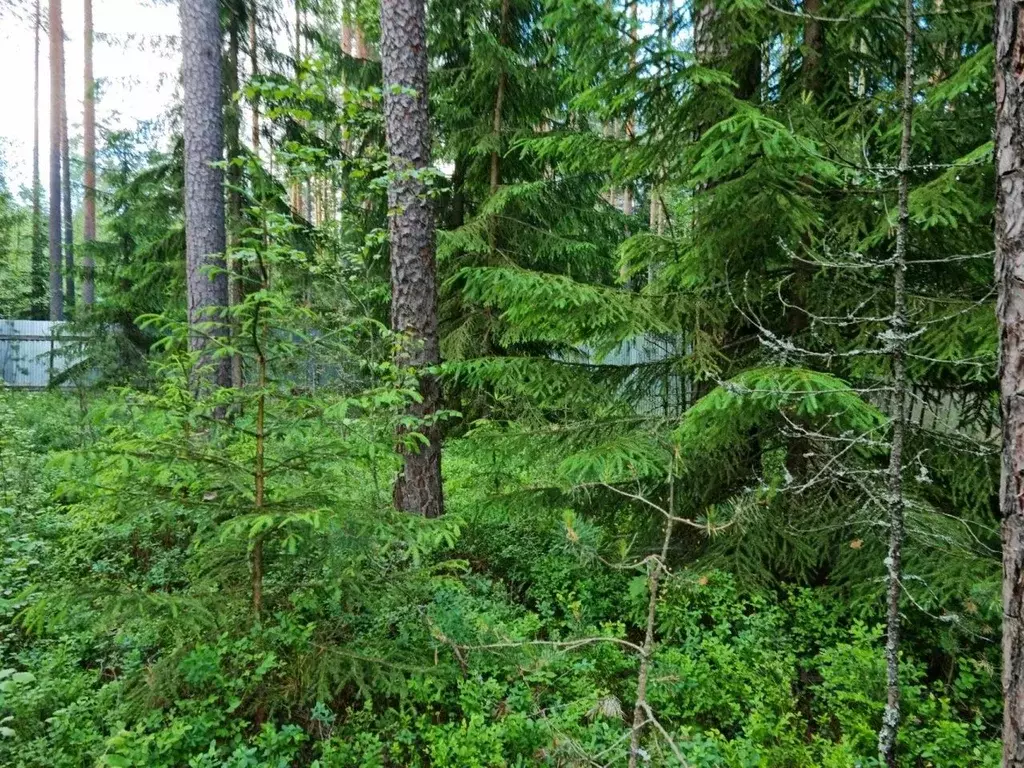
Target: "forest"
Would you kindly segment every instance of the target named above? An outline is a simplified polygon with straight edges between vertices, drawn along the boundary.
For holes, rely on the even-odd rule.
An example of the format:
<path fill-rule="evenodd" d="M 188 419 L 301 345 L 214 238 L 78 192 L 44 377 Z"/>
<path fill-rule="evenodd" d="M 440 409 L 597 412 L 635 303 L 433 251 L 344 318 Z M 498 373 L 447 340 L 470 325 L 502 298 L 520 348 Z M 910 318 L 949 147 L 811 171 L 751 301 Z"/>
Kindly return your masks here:
<path fill-rule="evenodd" d="M 172 96 L 159 122 L 115 122 L 107 88 L 120 73 L 93 66 L 114 13 L 140 20 L 169 6 L 158 0 L 0 0 L 0 27 L 31 42 L 11 78 L 34 81 L 30 174 L 19 175 L 11 142 L 0 136 L 0 767 L 441 768 L 445 767 L 1024 768 L 1024 5 L 1006 0 L 176 0 L 180 27 L 126 45 L 163 45 L 174 61 Z"/>

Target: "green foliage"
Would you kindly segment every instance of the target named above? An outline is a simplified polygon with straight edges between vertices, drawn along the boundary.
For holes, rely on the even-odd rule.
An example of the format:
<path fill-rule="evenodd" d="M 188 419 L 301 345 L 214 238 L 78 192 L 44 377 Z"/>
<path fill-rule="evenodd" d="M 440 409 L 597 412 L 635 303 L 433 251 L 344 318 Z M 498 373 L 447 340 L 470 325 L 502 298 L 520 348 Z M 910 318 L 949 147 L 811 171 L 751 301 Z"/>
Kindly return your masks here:
<path fill-rule="evenodd" d="M 32 221 L 31 206 L 25 206 L 17 201 L 7 182 L 7 162 L 4 142 L 0 141 L 0 263 L 3 267 L 0 271 L 0 317 L 15 317 L 30 313 L 34 308 L 32 304 L 36 278 L 32 271 L 35 265 L 31 228 Z"/>
<path fill-rule="evenodd" d="M 617 644 L 646 611 L 646 591 L 634 589 L 632 572 L 605 565 L 616 551 L 616 526 L 601 521 L 614 501 L 527 493 L 539 458 L 511 451 L 518 459 L 494 465 L 486 439 L 453 442 L 448 453 L 449 516 L 433 522 L 398 516 L 373 496 L 371 453 L 346 448 L 367 442 L 363 419 L 309 431 L 278 404 L 272 466 L 298 453 L 313 454 L 278 471 L 267 484 L 275 509 L 267 550 L 266 608 L 261 622 L 252 622 L 244 561 L 253 521 L 242 477 L 227 465 L 252 455 L 244 414 L 226 431 L 174 403 L 186 395 L 171 379 L 156 400 L 99 403 L 85 423 L 94 435 L 84 448 L 47 442 L 45 423 L 32 423 L 53 401 L 8 397 L 23 457 L 10 481 L 40 489 L 5 520 L 4 583 L 13 586 L 0 662 L 3 733 L 0 755 L 10 765 L 254 765 L 556 765 L 590 754 L 620 754 L 634 682 L 636 656 Z M 658 603 L 659 648 L 649 700 L 686 758 L 697 765 L 870 765 L 881 704 L 877 613 L 852 617 L 842 590 L 751 588 L 699 562 L 673 572 Z M 925 671 L 935 661 L 907 649 L 905 754 L 936 764 L 997 765 L 998 746 L 988 725 L 1000 709 L 995 647 L 964 632 L 949 653 L 950 672 L 940 686 Z M 325 411 L 352 413 L 353 399 L 324 392 Z M 38 468 L 52 447 L 73 449 L 44 474 Z M 298 519 L 297 506 L 315 503 L 321 508 L 320 520 Z M 47 487 L 58 489 L 58 506 L 40 505 Z M 664 745 L 652 744 L 653 761 L 670 764 Z M 548 643 L 587 641 L 573 650 Z M 57 417 L 75 425 L 76 409 Z M 300 409 L 317 407 L 307 395 Z"/>
<path fill-rule="evenodd" d="M 356 58 L 338 25 L 376 42 L 375 4 L 300 4 L 300 56 L 260 41 L 260 71 L 233 97 L 239 106 L 259 106 L 261 150 L 226 162 L 242 211 L 231 213 L 228 270 L 238 288 L 223 316 L 228 333 L 212 335 L 204 355 L 187 352 L 189 335 L 221 329 L 184 326 L 182 142 L 158 153 L 148 131 L 108 134 L 101 157 L 97 305 L 75 330 L 87 336 L 73 394 L 0 392 L 0 765 L 26 766 L 600 766 L 626 763 L 643 646 L 650 630 L 649 706 L 639 753 L 644 765 L 873 767 L 883 704 L 885 522 L 893 412 L 893 255 L 903 43 L 894 8 L 880 3 L 825 2 L 820 49 L 809 38 L 812 19 L 761 0 L 689 6 L 605 4 L 594 0 L 432 2 L 428 30 L 444 407 L 445 517 L 420 519 L 396 513 L 391 498 L 399 424 L 413 451 L 424 423 L 407 415 L 420 394 L 391 356 L 399 341 L 388 329 L 387 160 L 378 62 Z M 995 334 L 990 265 L 993 175 L 990 10 L 964 0 L 919 3 L 907 284 L 901 765 L 990 767 L 999 764 L 999 535 Z M 0 255 L 27 252 L 25 209 L 0 185 Z M 31 311 L 25 259 L 0 267 L 0 309 L 25 316 Z M 197 373 L 231 359 L 242 385 L 197 391 Z M 661 556 L 666 516 L 675 518 L 658 593 L 651 604 L 652 566 Z"/>

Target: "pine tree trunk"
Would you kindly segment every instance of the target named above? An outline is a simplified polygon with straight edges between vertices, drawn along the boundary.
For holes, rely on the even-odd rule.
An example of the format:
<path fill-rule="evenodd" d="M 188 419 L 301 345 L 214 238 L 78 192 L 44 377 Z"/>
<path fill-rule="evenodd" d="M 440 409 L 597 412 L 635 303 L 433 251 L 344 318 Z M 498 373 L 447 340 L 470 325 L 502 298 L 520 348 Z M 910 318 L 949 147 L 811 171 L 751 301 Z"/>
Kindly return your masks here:
<path fill-rule="evenodd" d="M 60 0 L 50 0 L 49 9 L 50 124 L 49 217 L 49 320 L 54 321 L 62 320 L 64 314 L 62 277 L 61 220 L 61 110 L 63 35 Z"/>
<path fill-rule="evenodd" d="M 636 66 L 636 50 L 638 29 L 637 6 L 637 0 L 628 0 L 627 5 L 629 20 L 630 56 L 630 70 Z M 628 181 L 623 185 L 622 196 L 622 206 L 621 210 L 625 218 L 625 224 L 624 237 L 628 239 L 631 235 L 631 221 L 634 211 L 633 185 Z M 619 280 L 626 289 L 632 288 L 630 276 L 631 272 L 631 265 L 627 260 L 623 260 L 620 266 Z M 624 124 L 623 137 L 628 141 L 632 141 L 635 135 L 634 116 L 631 109 L 627 114 Z"/>
<path fill-rule="evenodd" d="M 490 167 L 489 190 L 491 197 L 497 194 L 501 181 L 501 142 L 503 106 L 507 84 L 507 74 L 502 63 L 498 79 L 492 118 L 492 139 L 494 146 L 490 154 Z M 506 47 L 508 42 L 507 32 L 510 0 L 502 0 L 499 24 L 499 43 L 502 48 Z M 493 257 L 497 250 L 497 217 L 493 216 L 488 224 L 488 234 L 489 246 Z"/>
<path fill-rule="evenodd" d="M 222 161 L 223 135 L 219 5 L 217 0 L 181 0 L 180 12 L 182 32 L 184 109 L 183 114 L 185 185 L 186 273 L 190 350 L 198 352 L 206 351 L 224 333 L 222 309 L 227 303 L 228 281 L 224 272 L 225 226 L 223 172 L 213 165 Z M 222 358 L 214 373 L 212 385 L 230 386 L 230 363 Z M 204 323 L 216 323 L 208 328 L 200 327 Z M 208 274 L 211 267 L 217 274 Z"/>
<path fill-rule="evenodd" d="M 229 161 L 227 172 L 227 240 L 230 248 L 235 249 L 240 245 L 243 225 L 242 218 L 242 198 L 240 190 L 242 182 L 242 169 L 236 162 L 241 156 L 241 103 L 234 98 L 239 89 L 238 71 L 241 16 L 244 0 L 239 0 L 229 8 L 227 59 L 224 63 L 225 117 L 225 136 L 227 157 Z M 233 258 L 230 265 L 228 305 L 233 307 L 238 306 L 242 300 L 241 263 Z M 231 356 L 230 367 L 231 385 L 235 388 L 241 388 L 243 383 L 242 357 L 240 351 Z M 237 336 L 239 329 L 237 322 L 232 321 L 232 335 Z"/>
<path fill-rule="evenodd" d="M 342 17 L 340 34 L 339 39 L 342 54 L 346 56 L 352 56 L 354 51 L 354 35 L 353 28 L 354 22 L 352 4 L 351 0 L 343 0 L 341 13 Z"/>
<path fill-rule="evenodd" d="M 693 37 L 694 53 L 697 61 L 703 65 L 710 64 L 721 57 L 721 45 L 716 45 L 713 27 L 718 15 L 714 0 L 695 0 L 693 14 Z"/>
<path fill-rule="evenodd" d="M 694 7 L 693 34 L 695 56 L 700 63 L 726 69 L 736 84 L 735 91 L 736 97 L 742 100 L 750 100 L 756 96 L 761 84 L 761 52 L 758 45 L 745 44 L 738 47 L 733 45 L 726 35 L 723 27 L 723 9 L 716 4 L 716 0 L 697 0 Z"/>
<path fill-rule="evenodd" d="M 630 59 L 630 69 L 634 68 L 636 64 L 636 47 L 638 40 L 638 0 L 632 0 L 628 3 L 630 23 L 629 27 L 630 47 L 631 52 Z M 627 181 L 623 189 L 623 201 L 622 212 L 627 218 L 625 234 L 627 238 L 631 235 L 629 220 L 634 211 L 633 185 Z M 631 109 L 624 123 L 624 138 L 630 142 L 635 136 L 634 116 Z M 623 263 L 621 276 L 624 283 L 628 283 L 629 263 Z"/>
<path fill-rule="evenodd" d="M 913 0 L 904 0 L 904 70 L 902 94 L 902 129 L 898 173 L 898 217 L 893 265 L 894 279 L 894 306 L 889 330 L 893 377 L 894 409 L 889 463 L 887 504 L 888 508 L 889 540 L 886 568 L 887 609 L 885 657 L 887 674 L 887 698 L 878 745 L 881 758 L 891 768 L 897 767 L 896 743 L 901 716 L 899 677 L 899 657 L 901 630 L 900 606 L 902 591 L 902 552 L 904 537 L 903 453 L 908 385 L 905 360 L 906 352 L 907 320 L 905 275 L 910 222 L 909 205 L 909 182 L 914 96 L 914 42 L 916 23 Z"/>
<path fill-rule="evenodd" d="M 248 29 L 251 78 L 255 79 L 259 73 L 258 38 L 258 5 L 256 0 L 251 0 L 249 8 Z M 254 96 L 252 104 L 252 126 L 251 141 L 254 153 L 258 158 L 260 147 L 260 123 L 259 98 Z"/>
<path fill-rule="evenodd" d="M 73 247 L 73 216 L 71 196 L 70 157 L 66 83 L 63 52 L 62 51 L 61 82 L 61 154 L 63 241 L 65 264 L 65 313 L 74 308 L 76 298 L 75 269 Z"/>
<path fill-rule="evenodd" d="M 82 261 L 83 274 L 82 297 L 83 304 L 87 307 L 93 305 L 95 298 L 94 276 L 95 264 L 92 249 L 96 236 L 96 211 L 95 196 L 96 188 L 95 151 L 95 84 L 93 74 L 93 33 L 92 0 L 84 0 L 84 98 L 83 141 L 84 163 L 84 204 L 83 239 L 85 246 Z"/>
<path fill-rule="evenodd" d="M 45 261 L 43 253 L 42 212 L 42 191 L 40 173 L 40 120 L 39 116 L 41 15 L 40 0 L 35 1 L 34 56 L 33 146 L 32 185 L 32 242 L 30 286 L 32 317 L 36 319 L 44 319 L 48 312 L 46 304 L 47 290 L 47 281 Z"/>
<path fill-rule="evenodd" d="M 419 377 L 422 401 L 411 408 L 415 417 L 429 417 L 437 410 L 440 399 L 439 383 L 426 369 L 440 362 L 437 313 L 437 296 L 433 213 L 423 176 L 430 162 L 425 15 L 424 0 L 381 0 L 381 55 L 384 84 L 384 113 L 391 177 L 388 189 L 391 278 L 391 322 L 393 330 L 406 338 L 395 360 L 401 367 L 412 369 Z M 403 450 L 403 433 L 397 435 L 406 463 L 393 488 L 397 508 L 434 518 L 442 513 L 440 430 L 435 425 L 419 428 L 429 442 L 411 450 Z"/>
<path fill-rule="evenodd" d="M 301 35 L 301 24 L 302 20 L 300 0 L 295 0 L 295 13 L 294 26 L 295 30 L 294 69 L 297 87 L 301 88 L 301 60 L 302 56 Z M 297 178 L 293 178 L 291 182 L 290 197 L 290 205 L 296 216 L 301 216 L 303 209 L 301 184 Z"/>
<path fill-rule="evenodd" d="M 369 60 L 369 52 L 362 29 L 356 20 L 354 30 L 355 38 L 354 42 L 355 46 L 354 57 L 360 60 Z"/>
<path fill-rule="evenodd" d="M 1004 705 L 1003 738 L 1003 765 L 1009 768 L 1024 767 L 1024 399 L 1020 396 L 1024 388 L 1024 215 L 1024 75 L 1024 8 L 1012 0 L 995 0 L 996 98 L 995 153 L 997 185 L 995 240 L 998 293 L 997 311 L 1000 329 L 1000 397 L 1002 420 L 1002 467 L 1000 497 L 1003 555 L 1003 683 Z"/>
<path fill-rule="evenodd" d="M 821 98 L 824 91 L 824 77 L 825 33 L 822 21 L 818 18 L 821 14 L 822 0 L 804 0 L 804 12 L 807 16 L 804 23 L 804 54 L 801 73 L 805 89 L 817 98 Z"/>

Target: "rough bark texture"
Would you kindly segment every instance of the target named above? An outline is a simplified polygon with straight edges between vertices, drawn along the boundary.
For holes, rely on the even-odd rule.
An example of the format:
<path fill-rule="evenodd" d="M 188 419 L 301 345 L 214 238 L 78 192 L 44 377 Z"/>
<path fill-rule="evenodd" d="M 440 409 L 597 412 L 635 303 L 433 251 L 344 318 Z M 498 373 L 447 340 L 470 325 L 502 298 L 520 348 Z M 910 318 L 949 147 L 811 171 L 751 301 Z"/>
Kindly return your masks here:
<path fill-rule="evenodd" d="M 997 195 L 995 239 L 998 292 L 997 310 L 1000 327 L 1000 397 L 1003 429 L 1000 501 L 1002 521 L 1003 565 L 1003 681 L 1004 703 L 1003 742 L 1004 767 L 1017 768 L 1024 765 L 1024 557 L 1024 375 L 1024 191 L 1024 21 L 1024 9 L 1013 0 L 995 0 L 996 97 L 995 156 L 997 176 Z"/>
<path fill-rule="evenodd" d="M 241 103 L 235 98 L 239 89 L 238 62 L 243 4 L 240 0 L 229 9 L 227 56 L 224 69 L 225 109 L 225 136 L 227 157 L 229 161 L 227 173 L 227 241 L 232 250 L 239 247 L 243 230 L 241 186 L 243 182 L 241 166 L 237 162 L 241 156 Z M 228 305 L 234 307 L 242 303 L 241 262 L 233 257 L 230 265 Z M 237 352 L 231 356 L 231 383 L 234 388 L 240 388 L 243 384 L 243 370 L 241 353 Z M 231 321 L 231 336 L 238 336 L 239 324 L 235 321 Z"/>
<path fill-rule="evenodd" d="M 225 226 L 223 172 L 213 165 L 222 160 L 223 129 L 219 7 L 217 0 L 181 0 L 180 11 L 182 32 L 184 111 L 186 271 L 190 350 L 198 351 L 206 350 L 225 330 L 220 323 L 208 330 L 199 324 L 219 321 L 222 316 L 220 309 L 227 304 L 228 280 L 224 272 Z M 230 363 L 223 358 L 215 371 L 213 384 L 230 385 Z M 209 274 L 211 267 L 218 274 Z"/>
<path fill-rule="evenodd" d="M 95 195 L 96 176 L 95 163 L 95 83 L 93 73 L 93 31 L 92 0 L 84 0 L 84 113 L 83 126 L 84 176 L 83 239 L 86 245 L 82 260 L 83 275 L 82 298 L 84 306 L 91 306 L 95 300 L 94 273 L 94 256 L 91 250 L 96 234 L 96 218 Z"/>
<path fill-rule="evenodd" d="M 31 266 L 31 297 L 32 315 L 34 319 L 45 319 L 47 315 L 47 281 L 45 260 L 43 254 L 42 209 L 42 191 L 40 175 L 40 122 L 39 115 L 41 14 L 40 0 L 35 1 L 34 56 L 33 149 L 32 182 L 32 243 Z"/>
<path fill-rule="evenodd" d="M 384 83 L 384 114 L 391 175 L 388 191 L 391 276 L 391 321 L 393 330 L 406 336 L 396 362 L 418 373 L 423 401 L 411 408 L 415 417 L 429 417 L 437 410 L 440 398 L 438 381 L 424 369 L 440 363 L 437 315 L 437 296 L 433 213 L 423 175 L 430 162 L 425 17 L 424 0 L 381 0 L 381 55 Z M 440 435 L 436 425 L 419 428 L 429 442 L 405 453 L 405 465 L 395 484 L 394 498 L 397 508 L 434 518 L 443 512 Z M 404 435 L 398 434 L 400 447 Z"/>
<path fill-rule="evenodd" d="M 895 404 L 888 476 L 888 493 L 889 543 L 886 561 L 887 577 L 887 627 L 885 653 L 887 675 L 887 699 L 878 743 L 881 759 L 892 768 L 897 766 L 896 742 L 900 720 L 899 655 L 901 627 L 900 609 L 902 565 L 902 549 L 904 537 L 904 501 L 902 481 L 904 434 L 908 383 L 905 362 L 907 322 L 905 276 L 910 217 L 909 212 L 909 181 L 914 89 L 914 33 L 916 25 L 912 0 L 904 0 L 904 64 L 901 144 L 899 161 L 898 204 L 898 217 L 893 265 L 894 275 L 894 306 L 890 328 L 892 350 L 893 388 Z"/>
<path fill-rule="evenodd" d="M 61 71 L 61 152 L 63 243 L 65 263 L 64 275 L 65 279 L 65 313 L 74 308 L 76 295 L 74 253 L 73 248 L 73 215 L 71 199 L 70 158 L 67 104 L 67 95 L 64 62 L 64 57 L 62 54 Z"/>
<path fill-rule="evenodd" d="M 718 13 L 713 0 L 702 0 L 695 4 L 693 15 L 693 28 L 694 50 L 697 61 L 703 64 L 709 63 L 723 56 L 721 45 L 716 45 L 712 27 L 717 17 Z"/>
<path fill-rule="evenodd" d="M 63 60 L 63 37 L 61 0 L 50 0 L 49 10 L 50 106 L 50 137 L 49 202 L 49 320 L 54 321 L 62 320 L 64 312 L 63 303 L 61 234 L 61 103 Z"/>
<path fill-rule="evenodd" d="M 813 95 L 820 98 L 824 90 L 824 81 L 825 31 L 820 17 L 822 8 L 822 0 L 805 0 L 803 9 L 807 17 L 804 23 L 804 46 L 802 68 L 802 76 L 804 88 Z"/>
<path fill-rule="evenodd" d="M 748 44 L 737 46 L 732 45 L 725 35 L 717 29 L 722 20 L 723 10 L 716 5 L 716 0 L 697 0 L 694 9 L 693 29 L 694 51 L 697 59 L 700 63 L 725 69 L 736 82 L 735 94 L 739 99 L 748 100 L 757 95 L 761 82 L 761 54 L 759 46 Z"/>
<path fill-rule="evenodd" d="M 250 64 L 251 77 L 255 79 L 259 73 L 258 38 L 258 6 L 256 0 L 252 0 L 249 7 L 248 25 Z M 260 124 L 259 101 L 258 97 L 254 97 L 252 103 L 252 127 L 251 140 L 254 153 L 258 156 L 260 145 Z"/>

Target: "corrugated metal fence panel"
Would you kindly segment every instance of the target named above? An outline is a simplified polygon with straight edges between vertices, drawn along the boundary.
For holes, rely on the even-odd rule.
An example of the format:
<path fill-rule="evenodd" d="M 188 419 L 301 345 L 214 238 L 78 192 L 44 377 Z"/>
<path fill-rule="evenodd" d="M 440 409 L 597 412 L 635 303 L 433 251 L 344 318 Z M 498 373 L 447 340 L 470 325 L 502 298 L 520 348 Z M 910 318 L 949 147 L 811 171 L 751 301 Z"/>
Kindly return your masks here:
<path fill-rule="evenodd" d="M 910 424 L 926 431 L 960 436 L 985 442 L 994 442 L 998 436 L 998 422 L 994 410 L 985 420 L 984 415 L 968 411 L 966 393 L 916 386 L 907 395 L 906 417 Z M 656 379 L 647 378 L 637 379 L 634 372 L 626 386 L 637 412 L 644 415 L 679 416 L 692 401 L 694 384 L 676 371 L 666 370 Z M 658 362 L 686 354 L 690 347 L 671 337 L 660 337 L 648 334 L 625 340 L 600 358 L 587 346 L 582 350 L 590 362 L 613 366 L 636 367 Z M 867 394 L 866 399 L 885 413 L 892 415 L 894 410 L 890 395 L 883 391 Z"/>
<path fill-rule="evenodd" d="M 75 353 L 70 350 L 75 340 L 61 337 L 65 324 L 60 322 L 25 320 L 0 320 L 0 370 L 4 384 L 12 388 L 29 389 L 42 389 L 48 386 L 52 375 L 63 372 L 74 362 Z"/>
<path fill-rule="evenodd" d="M 689 392 L 688 383 L 676 372 L 664 370 L 653 377 L 649 371 L 642 375 L 637 370 L 623 383 L 622 393 L 630 399 L 638 413 L 649 416 L 679 416 L 684 409 Z M 679 339 L 645 334 L 625 340 L 599 357 L 591 346 L 583 345 L 580 349 L 586 360 L 595 364 L 626 368 L 634 368 L 670 360 L 680 354 L 678 350 Z"/>

